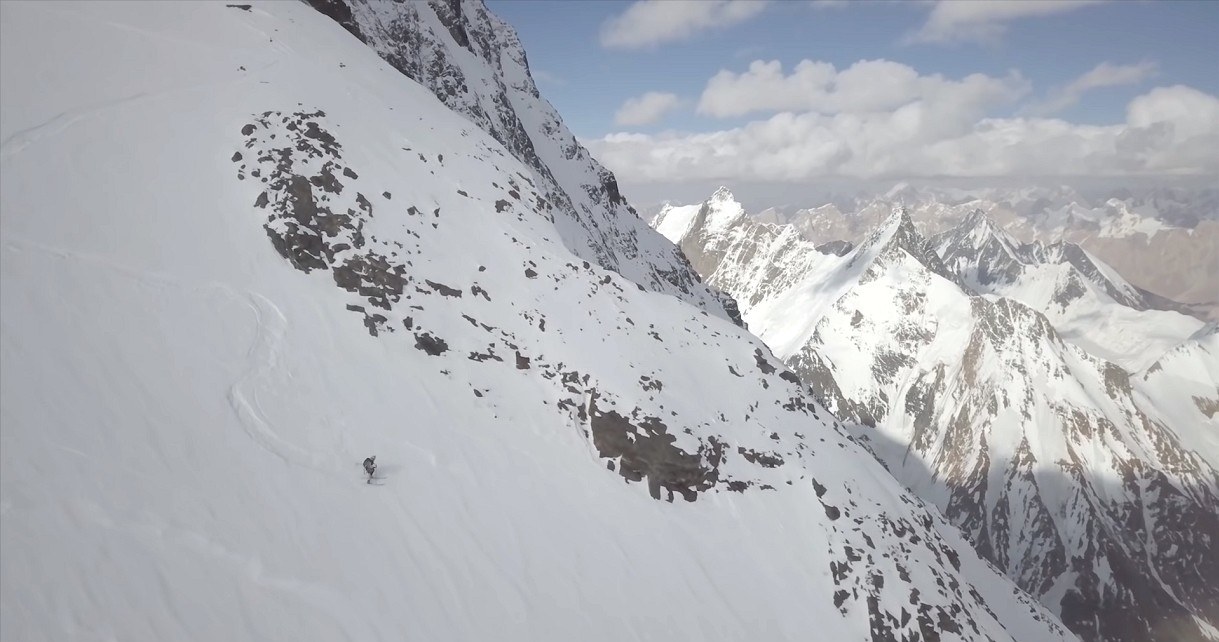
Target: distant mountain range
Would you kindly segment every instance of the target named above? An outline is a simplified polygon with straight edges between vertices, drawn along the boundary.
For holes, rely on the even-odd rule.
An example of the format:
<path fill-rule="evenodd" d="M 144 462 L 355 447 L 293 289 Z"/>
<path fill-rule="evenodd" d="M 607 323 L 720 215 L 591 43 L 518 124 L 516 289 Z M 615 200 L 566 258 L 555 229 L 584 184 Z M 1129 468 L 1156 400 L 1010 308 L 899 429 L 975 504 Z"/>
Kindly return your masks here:
<path fill-rule="evenodd" d="M 703 278 L 737 298 L 746 324 L 775 352 L 894 474 L 961 528 L 976 550 L 1063 619 L 1085 641 L 1190 640 L 1214 637 L 1219 620 L 1219 374 L 1219 330 L 1181 312 L 1178 305 L 1132 285 L 1096 255 L 1069 241 L 1020 243 L 992 221 L 986 210 L 924 205 L 921 213 L 938 234 L 921 234 L 909 209 L 876 202 L 855 218 L 826 216 L 829 207 L 788 217 L 789 225 L 772 224 L 777 212 L 750 217 L 725 188 L 701 204 L 664 207 L 651 221 L 656 229 L 679 245 Z M 856 242 L 811 243 L 808 238 L 834 238 L 837 223 L 850 220 Z"/>
<path fill-rule="evenodd" d="M 1049 244 L 1060 241 L 1076 243 L 1116 269 L 1131 283 L 1184 305 L 1196 316 L 1219 321 L 1219 188 L 1169 188 L 1086 191 L 1065 186 L 1049 187 L 962 189 L 929 187 L 901 183 L 884 192 L 833 197 L 816 206 L 795 205 L 771 207 L 751 213 L 761 222 L 792 225 L 807 240 L 817 244 L 840 240 L 857 242 L 882 223 L 894 209 L 905 207 L 918 231 L 929 238 L 958 226 L 975 211 L 982 211 L 991 223 L 1020 242 L 1040 241 Z M 643 210 L 651 218 L 666 204 L 658 204 Z"/>

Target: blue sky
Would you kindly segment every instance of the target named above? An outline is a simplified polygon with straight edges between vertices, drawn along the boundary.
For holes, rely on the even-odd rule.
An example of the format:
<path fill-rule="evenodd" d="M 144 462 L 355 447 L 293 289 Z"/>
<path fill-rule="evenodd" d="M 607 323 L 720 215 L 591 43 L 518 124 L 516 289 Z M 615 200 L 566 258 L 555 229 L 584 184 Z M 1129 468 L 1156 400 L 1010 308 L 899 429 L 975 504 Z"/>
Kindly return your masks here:
<path fill-rule="evenodd" d="M 1117 2 L 1100 4 L 1045 17 L 1011 21 L 1003 37 L 992 43 L 906 44 L 901 39 L 927 19 L 927 9 L 914 3 L 860 2 L 818 9 L 812 3 L 788 2 L 776 5 L 740 24 L 699 34 L 689 39 L 636 50 L 603 48 L 598 37 L 602 24 L 631 4 L 617 1 L 489 0 L 488 6 L 518 30 L 542 90 L 577 135 L 589 137 L 623 129 L 614 125 L 614 112 L 626 99 L 650 91 L 665 91 L 697 99 L 708 79 L 721 69 L 743 71 L 753 59 L 779 60 L 787 69 L 804 58 L 829 62 L 842 69 L 859 60 L 881 58 L 907 64 L 922 73 L 938 73 L 957 78 L 977 72 L 1000 76 L 1015 68 L 1043 92 L 1065 84 L 1103 62 L 1118 64 L 1156 63 L 1156 75 L 1146 82 L 1091 91 L 1058 116 L 1077 122 L 1107 124 L 1122 119 L 1127 101 L 1154 84 L 1184 84 L 1219 95 L 1219 2 L 1199 0 L 1182 2 Z M 691 129 L 721 125 L 683 109 L 662 122 L 642 130 L 672 127 Z"/>
<path fill-rule="evenodd" d="M 1210 129 L 1202 119 L 1219 113 L 1219 52 L 1219 2 L 1083 2 L 1047 0 L 1019 3 L 989 2 L 731 2 L 723 0 L 639 2 L 523 0 L 488 0 L 489 7 L 518 30 L 539 87 L 568 125 L 609 167 L 635 181 L 647 178 L 630 168 L 683 158 L 689 172 L 667 172 L 665 180 L 711 177 L 798 180 L 824 175 L 901 177 L 927 164 L 913 151 L 935 148 L 958 156 L 927 171 L 941 175 L 1022 173 L 1046 164 L 1029 150 L 1000 158 L 979 148 L 1015 138 L 1038 144 L 1054 141 L 1067 156 L 1053 174 L 1196 173 L 1219 168 L 1200 147 L 1219 141 L 1219 123 Z M 884 94 L 888 75 L 899 72 L 911 77 L 910 94 L 860 96 L 860 83 Z M 885 60 L 885 69 L 858 70 L 855 92 L 835 92 L 853 63 Z M 627 101 L 653 91 L 652 108 L 615 120 Z M 769 68 L 766 82 L 742 82 L 754 62 L 778 61 L 782 69 Z M 803 60 L 833 65 L 807 69 L 814 91 L 794 81 L 793 68 Z M 866 144 L 855 141 L 850 132 L 877 132 L 882 124 L 890 132 Z M 805 142 L 799 149 L 764 142 L 789 135 Z M 1165 159 L 1168 147 L 1192 148 L 1185 158 Z M 737 157 L 736 165 L 702 162 L 705 156 Z M 723 70 L 733 74 L 713 93 L 710 80 Z M 978 86 L 955 84 L 974 74 Z M 970 168 L 967 157 L 982 155 Z M 911 121 L 920 134 L 908 135 Z M 951 120 L 941 133 L 931 131 Z"/>

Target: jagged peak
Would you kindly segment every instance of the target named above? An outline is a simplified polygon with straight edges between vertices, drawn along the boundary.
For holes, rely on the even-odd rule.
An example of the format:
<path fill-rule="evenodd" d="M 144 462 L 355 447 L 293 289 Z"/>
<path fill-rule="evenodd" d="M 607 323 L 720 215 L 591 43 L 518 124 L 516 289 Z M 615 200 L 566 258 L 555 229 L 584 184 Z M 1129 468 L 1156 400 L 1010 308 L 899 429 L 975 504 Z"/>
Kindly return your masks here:
<path fill-rule="evenodd" d="M 936 237 L 936 243 L 942 256 L 948 259 L 950 255 L 966 250 L 974 253 L 991 243 L 997 244 L 1009 257 L 1020 261 L 1020 244 L 1005 231 L 991 220 L 984 210 L 979 208 L 974 210 L 952 229 Z"/>
<path fill-rule="evenodd" d="M 1070 265 L 1083 278 L 1102 288 L 1116 301 L 1136 309 L 1145 309 L 1151 306 L 1140 291 L 1135 288 L 1112 268 L 1076 243 L 1061 240 L 1044 247 L 1044 252 L 1040 258 L 1044 261 Z"/>
<path fill-rule="evenodd" d="M 997 228 L 990 219 L 986 212 L 980 208 L 975 208 L 970 214 L 966 216 L 958 227 L 960 229 L 981 229 L 993 233 L 1002 234 L 1007 235 Z"/>
<path fill-rule="evenodd" d="M 969 230 L 973 230 L 985 233 L 1002 241 L 1007 245 L 1012 246 L 1018 245 L 1012 237 L 1007 232 L 994 222 L 986 212 L 980 208 L 976 208 L 970 214 L 962 223 L 958 228 Z"/>
<path fill-rule="evenodd" d="M 868 256 L 870 261 L 901 251 L 910 256 L 932 272 L 954 283 L 964 290 L 969 291 L 960 277 L 948 269 L 932 245 L 915 227 L 907 208 L 901 207 L 894 210 L 876 231 L 858 246 L 853 262 L 864 256 Z"/>
<path fill-rule="evenodd" d="M 863 245 L 874 247 L 893 245 L 900 246 L 914 254 L 912 250 L 917 249 L 920 254 L 926 241 L 915 228 L 907 208 L 901 207 L 894 210 L 885 220 L 873 235 Z"/>
<path fill-rule="evenodd" d="M 734 225 L 745 218 L 745 212 L 743 207 L 735 198 L 729 189 L 721 185 L 707 200 L 702 203 L 690 229 L 700 229 L 706 232 L 715 232 L 722 231 Z"/>
<path fill-rule="evenodd" d="M 903 206 L 894 209 L 881 223 L 865 242 L 860 244 L 874 245 L 883 244 L 902 231 L 914 231 L 912 220 L 909 215 L 909 211 Z"/>
<path fill-rule="evenodd" d="M 735 197 L 727 186 L 720 186 L 710 197 L 709 202 L 735 202 Z"/>

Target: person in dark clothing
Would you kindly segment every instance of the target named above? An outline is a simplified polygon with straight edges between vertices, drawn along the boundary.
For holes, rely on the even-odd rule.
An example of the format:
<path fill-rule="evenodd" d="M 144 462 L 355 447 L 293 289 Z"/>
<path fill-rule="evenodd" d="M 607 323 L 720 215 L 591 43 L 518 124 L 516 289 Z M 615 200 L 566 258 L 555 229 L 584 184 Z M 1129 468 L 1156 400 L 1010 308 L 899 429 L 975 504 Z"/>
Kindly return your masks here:
<path fill-rule="evenodd" d="M 370 484 L 376 469 L 375 456 L 372 456 L 365 459 L 363 463 L 364 469 L 368 475 L 368 482 Z"/>

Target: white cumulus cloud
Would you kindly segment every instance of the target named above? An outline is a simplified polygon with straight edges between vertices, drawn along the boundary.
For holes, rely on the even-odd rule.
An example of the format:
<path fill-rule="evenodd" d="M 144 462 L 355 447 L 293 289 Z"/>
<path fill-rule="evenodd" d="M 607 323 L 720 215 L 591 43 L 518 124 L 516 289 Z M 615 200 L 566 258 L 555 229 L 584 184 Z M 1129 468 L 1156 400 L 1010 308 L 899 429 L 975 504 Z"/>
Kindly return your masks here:
<path fill-rule="evenodd" d="M 946 119 L 944 114 L 969 114 L 969 109 L 939 105 L 933 100 L 917 100 L 888 111 L 819 113 L 812 110 L 800 113 L 784 112 L 731 129 L 705 133 L 613 134 L 588 142 L 591 151 L 626 182 L 649 183 L 707 180 L 799 182 L 831 177 L 868 178 L 1102 176 L 1186 174 L 1205 175 L 1219 172 L 1219 98 L 1186 86 L 1157 88 L 1130 101 L 1125 122 L 1106 126 L 1084 125 L 1051 118 L 981 118 L 971 121 Z"/>
<path fill-rule="evenodd" d="M 1019 74 L 1013 73 L 1002 79 L 975 73 L 960 80 L 947 79 L 938 74 L 922 75 L 907 65 L 885 60 L 863 60 L 839 71 L 832 64 L 805 59 L 796 65 L 790 74 L 785 74 L 779 61 L 754 61 L 744 73 L 721 70 L 708 81 L 698 105 L 698 113 L 718 117 L 735 117 L 753 112 L 812 111 L 828 114 L 847 112 L 868 112 L 892 110 L 915 101 L 924 101 L 938 110 L 947 109 L 977 116 L 990 105 L 1012 102 L 1028 91 L 1028 83 Z"/>
<path fill-rule="evenodd" d="M 907 39 L 912 42 L 933 43 L 973 42 L 989 42 L 1000 38 L 1006 30 L 1006 24 L 1016 19 L 1048 16 L 1074 10 L 1103 0 L 940 0 L 934 4 L 926 22 Z"/>
<path fill-rule="evenodd" d="M 1115 65 L 1104 62 L 1050 94 L 1044 101 L 1031 105 L 1025 112 L 1037 115 L 1047 115 L 1061 111 L 1079 102 L 1083 95 L 1091 90 L 1108 87 L 1138 84 L 1152 77 L 1157 72 L 1157 67 L 1154 63 L 1147 61 L 1130 65 Z"/>
<path fill-rule="evenodd" d="M 635 126 L 651 124 L 659 120 L 668 112 L 680 105 L 680 100 L 677 95 L 671 93 L 655 92 L 647 92 L 641 96 L 627 99 L 615 114 L 615 123 L 621 126 Z"/>
<path fill-rule="evenodd" d="M 687 39 L 703 31 L 724 28 L 744 21 L 758 14 L 766 8 L 766 0 L 638 0 L 629 6 L 623 13 L 608 20 L 601 26 L 600 43 L 606 48 L 633 49 L 650 47 L 665 43 Z"/>

